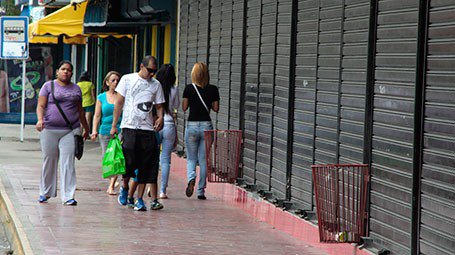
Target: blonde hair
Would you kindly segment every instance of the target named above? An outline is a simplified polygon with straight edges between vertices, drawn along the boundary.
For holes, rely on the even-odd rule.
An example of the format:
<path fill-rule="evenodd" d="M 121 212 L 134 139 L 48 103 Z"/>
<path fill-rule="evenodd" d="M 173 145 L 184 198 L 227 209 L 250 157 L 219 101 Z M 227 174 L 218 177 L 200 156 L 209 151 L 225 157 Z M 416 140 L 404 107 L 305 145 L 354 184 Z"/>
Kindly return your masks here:
<path fill-rule="evenodd" d="M 206 64 L 202 62 L 198 62 L 194 64 L 191 74 L 191 77 L 192 83 L 205 87 L 209 82 L 209 75 L 208 68 Z"/>
<path fill-rule="evenodd" d="M 121 76 L 120 73 L 119 73 L 115 71 L 111 71 L 107 73 L 103 81 L 102 90 L 103 91 L 108 91 L 109 89 L 108 85 L 107 84 L 108 79 L 113 75 L 117 75 L 119 78 L 119 80 Z"/>

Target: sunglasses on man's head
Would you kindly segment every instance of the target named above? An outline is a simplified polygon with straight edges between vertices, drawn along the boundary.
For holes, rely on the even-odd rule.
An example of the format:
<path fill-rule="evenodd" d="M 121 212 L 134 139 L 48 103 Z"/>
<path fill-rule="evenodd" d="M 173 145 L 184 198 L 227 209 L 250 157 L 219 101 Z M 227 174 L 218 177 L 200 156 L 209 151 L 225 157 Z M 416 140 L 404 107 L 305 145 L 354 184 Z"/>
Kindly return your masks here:
<path fill-rule="evenodd" d="M 147 71 L 150 73 L 156 73 L 157 71 L 157 69 L 150 68 L 146 67 Z"/>

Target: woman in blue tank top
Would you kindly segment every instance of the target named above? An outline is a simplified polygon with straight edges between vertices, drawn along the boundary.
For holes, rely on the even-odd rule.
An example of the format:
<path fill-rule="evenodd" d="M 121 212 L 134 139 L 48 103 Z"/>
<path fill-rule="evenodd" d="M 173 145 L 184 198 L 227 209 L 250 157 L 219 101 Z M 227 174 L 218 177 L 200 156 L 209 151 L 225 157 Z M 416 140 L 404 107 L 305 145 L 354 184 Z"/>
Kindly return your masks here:
<path fill-rule="evenodd" d="M 91 140 L 94 141 L 98 136 L 99 139 L 103 157 L 106 151 L 107 146 L 110 140 L 110 130 L 112 125 L 113 117 L 114 107 L 116 96 L 115 89 L 120 79 L 120 74 L 115 71 L 108 72 L 103 81 L 103 85 L 102 89 L 104 92 L 98 95 L 96 103 L 95 112 L 93 123 L 93 131 L 91 135 Z M 110 179 L 110 183 L 108 188 L 106 192 L 110 195 L 116 195 L 115 188 L 115 184 L 118 176 L 111 176 Z M 120 132 L 119 126 L 121 121 L 121 117 L 117 124 L 117 128 Z"/>

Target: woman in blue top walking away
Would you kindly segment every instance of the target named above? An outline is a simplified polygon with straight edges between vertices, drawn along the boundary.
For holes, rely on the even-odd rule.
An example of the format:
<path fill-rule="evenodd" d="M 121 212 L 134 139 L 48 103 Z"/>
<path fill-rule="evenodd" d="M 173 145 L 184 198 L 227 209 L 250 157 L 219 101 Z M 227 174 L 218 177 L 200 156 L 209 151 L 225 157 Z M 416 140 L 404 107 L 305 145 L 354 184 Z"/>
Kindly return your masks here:
<path fill-rule="evenodd" d="M 95 113 L 93 123 L 93 131 L 91 135 L 91 140 L 94 141 L 99 135 L 99 139 L 103 157 L 106 151 L 107 146 L 110 140 L 110 130 L 112 125 L 114 108 L 116 98 L 116 94 L 115 90 L 118 83 L 120 79 L 120 74 L 115 71 L 109 71 L 103 81 L 103 85 L 102 90 L 105 92 L 98 95 L 95 108 Z M 115 188 L 115 184 L 118 176 L 111 176 L 110 179 L 110 183 L 108 188 L 106 192 L 110 195 L 116 195 Z M 118 130 L 121 121 L 121 117 L 117 124 Z"/>

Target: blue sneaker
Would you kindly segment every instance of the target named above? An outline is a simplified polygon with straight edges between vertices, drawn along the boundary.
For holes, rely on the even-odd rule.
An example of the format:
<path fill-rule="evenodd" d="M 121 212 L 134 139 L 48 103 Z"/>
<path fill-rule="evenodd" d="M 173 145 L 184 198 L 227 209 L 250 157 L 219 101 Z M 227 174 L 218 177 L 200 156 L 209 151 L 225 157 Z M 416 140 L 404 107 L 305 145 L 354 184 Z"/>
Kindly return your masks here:
<path fill-rule="evenodd" d="M 51 197 L 49 197 L 40 195 L 39 198 L 39 203 L 47 203 L 49 198 Z"/>
<path fill-rule="evenodd" d="M 137 211 L 145 211 L 147 210 L 144 202 L 142 198 L 138 198 L 134 206 L 134 210 Z"/>
<path fill-rule="evenodd" d="M 63 205 L 68 206 L 75 206 L 77 205 L 77 201 L 74 199 L 71 199 L 67 200 L 67 201 L 63 203 Z"/>
<path fill-rule="evenodd" d="M 134 197 L 129 197 L 127 198 L 127 202 L 126 206 L 130 208 L 134 208 L 135 202 Z"/>
<path fill-rule="evenodd" d="M 126 189 L 122 187 L 120 189 L 120 193 L 118 197 L 118 203 L 121 205 L 126 205 L 127 203 L 128 189 Z"/>

